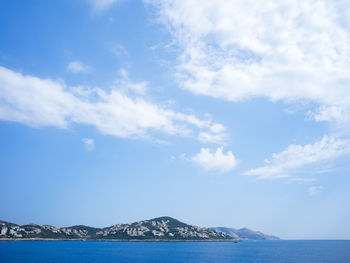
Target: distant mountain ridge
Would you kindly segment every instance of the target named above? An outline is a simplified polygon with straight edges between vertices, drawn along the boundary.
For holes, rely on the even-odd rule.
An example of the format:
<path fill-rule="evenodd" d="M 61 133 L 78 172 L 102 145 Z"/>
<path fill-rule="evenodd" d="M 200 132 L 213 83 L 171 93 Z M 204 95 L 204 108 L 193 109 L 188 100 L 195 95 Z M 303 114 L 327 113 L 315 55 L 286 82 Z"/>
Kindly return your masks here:
<path fill-rule="evenodd" d="M 163 240 L 166 241 L 232 241 L 237 242 L 237 239 L 225 233 L 208 228 L 190 225 L 170 217 L 160 217 L 127 224 L 118 224 L 103 228 L 96 228 L 82 225 L 78 225 L 69 227 L 57 227 L 49 225 L 45 225 L 27 224 L 22 226 L 4 221 L 0 221 L 0 239 L 13 240 L 21 239 L 60 240 L 117 240 L 126 241 L 130 240 L 159 241 Z"/>
<path fill-rule="evenodd" d="M 237 229 L 224 227 L 212 227 L 211 229 L 225 233 L 236 239 L 245 240 L 280 240 L 280 238 L 276 236 L 268 235 L 265 234 L 259 231 L 256 231 L 246 228 Z"/>

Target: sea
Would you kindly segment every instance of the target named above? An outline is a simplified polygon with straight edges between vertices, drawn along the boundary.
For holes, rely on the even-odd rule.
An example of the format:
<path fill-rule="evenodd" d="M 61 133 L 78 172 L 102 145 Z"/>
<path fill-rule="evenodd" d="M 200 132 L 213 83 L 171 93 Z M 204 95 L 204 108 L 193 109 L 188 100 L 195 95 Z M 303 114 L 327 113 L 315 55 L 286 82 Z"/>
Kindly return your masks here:
<path fill-rule="evenodd" d="M 350 263 L 350 241 L 294 241 L 281 240 L 277 241 L 243 241 L 238 243 L 228 242 L 119 242 L 97 241 L 0 241 L 0 263 L 58 263 L 108 263 L 112 262 L 125 263 L 204 263 L 208 262 L 221 263 L 300 263 L 324 263 L 328 262 L 341 263 Z"/>

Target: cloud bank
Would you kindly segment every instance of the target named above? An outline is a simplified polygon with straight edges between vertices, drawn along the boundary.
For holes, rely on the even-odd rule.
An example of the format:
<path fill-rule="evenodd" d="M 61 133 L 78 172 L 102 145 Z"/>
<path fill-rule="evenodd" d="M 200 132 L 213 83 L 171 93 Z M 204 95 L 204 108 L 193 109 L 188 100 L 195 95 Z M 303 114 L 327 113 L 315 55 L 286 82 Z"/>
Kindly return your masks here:
<path fill-rule="evenodd" d="M 227 0 L 212 1 L 208 0 L 145 0 L 144 2 L 153 7 L 159 22 L 167 28 L 178 51 L 176 66 L 176 76 L 180 87 L 196 94 L 234 102 L 240 102 L 259 97 L 265 98 L 271 101 L 281 101 L 286 103 L 301 102 L 311 108 L 306 113 L 308 118 L 317 122 L 326 121 L 340 125 L 343 136 L 349 136 L 350 130 L 350 1 L 307 0 L 303 1 L 283 0 L 279 1 Z M 273 154 L 271 161 L 264 166 L 244 172 L 262 179 L 288 177 L 296 170 L 308 165 L 323 162 L 349 153 L 349 141 L 336 136 L 325 137 L 317 143 L 305 145 L 291 145 L 280 153 Z M 216 141 L 215 137 L 202 133 L 200 137 Z"/>
<path fill-rule="evenodd" d="M 236 102 L 256 97 L 264 97 L 273 101 L 311 101 L 319 105 L 312 116 L 319 121 L 344 121 L 344 115 L 349 122 L 350 108 L 350 2 L 346 1 L 308 0 L 302 1 L 284 0 L 280 1 L 226 0 L 211 1 L 207 0 L 149 0 L 145 2 L 154 6 L 160 20 L 168 29 L 180 50 L 178 58 L 177 73 L 179 82 L 182 87 L 194 93 Z"/>
<path fill-rule="evenodd" d="M 0 119 L 24 124 L 34 127 L 51 126 L 61 128 L 68 128 L 74 124 L 84 124 L 96 127 L 101 133 L 126 138 L 147 138 L 157 131 L 169 135 L 187 136 L 198 137 L 201 132 L 207 132 L 211 134 L 223 134 L 224 127 L 220 124 L 213 122 L 209 119 L 200 119 L 193 115 L 186 114 L 168 109 L 146 100 L 139 96 L 132 96 L 128 90 L 132 90 L 137 86 L 144 86 L 144 83 L 135 83 L 126 78 L 116 80 L 115 85 L 106 90 L 100 88 L 68 87 L 65 82 L 25 75 L 0 66 Z"/>

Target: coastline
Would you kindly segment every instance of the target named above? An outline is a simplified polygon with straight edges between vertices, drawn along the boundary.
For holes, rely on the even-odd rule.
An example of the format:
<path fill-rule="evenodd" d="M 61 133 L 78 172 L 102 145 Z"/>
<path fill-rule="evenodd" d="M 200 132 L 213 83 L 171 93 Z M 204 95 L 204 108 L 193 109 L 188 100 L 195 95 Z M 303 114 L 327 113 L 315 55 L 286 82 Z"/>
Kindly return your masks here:
<path fill-rule="evenodd" d="M 225 239 L 219 240 L 210 239 L 206 240 L 172 240 L 152 239 L 144 239 L 146 240 L 132 239 L 128 240 L 122 239 L 53 239 L 47 238 L 49 239 L 41 238 L 19 238 L 15 239 L 11 238 L 2 238 L 0 241 L 15 241 L 13 242 L 20 241 L 92 241 L 113 242 L 230 242 L 237 243 L 241 241 L 233 240 L 229 240 Z"/>

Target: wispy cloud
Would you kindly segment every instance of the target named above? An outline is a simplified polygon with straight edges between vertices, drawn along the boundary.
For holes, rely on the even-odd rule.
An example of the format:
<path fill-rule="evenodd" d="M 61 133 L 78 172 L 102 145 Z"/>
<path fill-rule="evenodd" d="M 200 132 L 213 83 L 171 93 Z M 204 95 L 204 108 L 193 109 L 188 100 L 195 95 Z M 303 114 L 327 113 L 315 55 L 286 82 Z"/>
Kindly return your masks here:
<path fill-rule="evenodd" d="M 200 132 L 198 137 L 201 142 L 206 143 L 212 143 L 221 144 L 225 142 L 227 136 L 226 132 L 226 128 L 223 125 L 219 124 L 215 124 L 217 125 L 212 125 L 212 126 L 209 132 Z"/>
<path fill-rule="evenodd" d="M 211 143 L 222 144 L 225 140 L 227 136 L 226 133 L 220 132 L 200 132 L 198 138 L 201 142 L 206 143 Z"/>
<path fill-rule="evenodd" d="M 113 45 L 110 50 L 115 56 L 119 57 L 123 56 L 128 55 L 128 51 L 121 45 L 119 44 L 115 44 L 117 45 Z"/>
<path fill-rule="evenodd" d="M 315 178 L 307 178 L 297 177 L 295 178 L 291 178 L 286 182 L 289 184 L 295 183 L 299 184 L 303 184 L 315 182 L 318 180 Z"/>
<path fill-rule="evenodd" d="M 223 147 L 219 147 L 216 151 L 212 151 L 208 148 L 201 148 L 200 152 L 196 155 L 191 158 L 192 159 L 190 160 L 199 165 L 208 171 L 227 172 L 231 170 L 238 165 L 238 161 L 231 151 L 227 151 L 225 154 L 223 151 Z"/>
<path fill-rule="evenodd" d="M 324 189 L 324 187 L 322 186 L 311 186 L 308 190 L 309 197 L 310 196 L 316 196 L 320 194 Z"/>
<path fill-rule="evenodd" d="M 117 0 L 89 0 L 93 7 L 96 11 L 103 11 L 111 7 L 116 3 L 119 1 Z"/>
<path fill-rule="evenodd" d="M 49 79 L 43 79 L 33 76 L 27 76 L 0 66 L 0 119 L 17 122 L 35 127 L 50 126 L 66 128 L 75 123 L 95 126 L 102 133 L 120 137 L 147 138 L 156 132 L 160 132 L 169 135 L 197 137 L 200 132 L 212 132 L 219 124 L 207 119 L 202 119 L 195 116 L 174 111 L 168 108 L 146 100 L 137 94 L 129 94 L 128 87 L 133 87 L 144 84 L 133 83 L 128 77 L 117 80 L 109 89 L 76 87 L 69 87 L 62 82 Z"/>
<path fill-rule="evenodd" d="M 90 68 L 83 63 L 79 61 L 73 61 L 69 62 L 67 66 L 67 70 L 75 74 L 85 72 L 87 72 L 89 69 Z"/>
<path fill-rule="evenodd" d="M 214 1 L 206 0 L 183 0 L 173 1 L 147 0 L 145 2 L 153 5 L 158 12 L 160 20 L 168 28 L 181 51 L 179 56 L 176 75 L 182 87 L 195 93 L 236 102 L 256 97 L 265 97 L 270 100 L 297 101 L 303 100 L 315 102 L 322 108 L 315 116 L 316 120 L 326 120 L 343 119 L 350 120 L 350 53 L 350 1 L 306 0 L 301 2 L 289 0 L 276 1 L 272 0 L 263 1 L 223 0 Z"/>
<path fill-rule="evenodd" d="M 332 137 L 325 136 L 321 140 L 314 143 L 315 144 L 299 145 L 290 145 L 282 152 L 273 154 L 271 159 L 265 161 L 266 165 L 244 172 L 244 175 L 252 176 L 256 176 L 260 179 L 274 179 L 288 177 L 290 176 L 299 169 L 307 165 L 316 164 L 329 160 L 331 160 L 346 154 L 350 154 L 350 140 L 340 139 L 336 139 Z M 314 171 L 318 171 L 316 167 Z"/>
<path fill-rule="evenodd" d="M 95 143 L 93 139 L 87 138 L 83 138 L 82 141 L 84 143 L 86 151 L 90 151 L 94 150 L 95 146 Z"/>
<path fill-rule="evenodd" d="M 114 85 L 124 90 L 125 91 L 130 91 L 136 93 L 134 94 L 144 95 L 146 94 L 148 83 L 146 82 L 134 82 L 130 81 L 128 72 L 126 69 L 122 68 L 118 71 L 118 75 L 120 76 L 114 83 Z"/>

